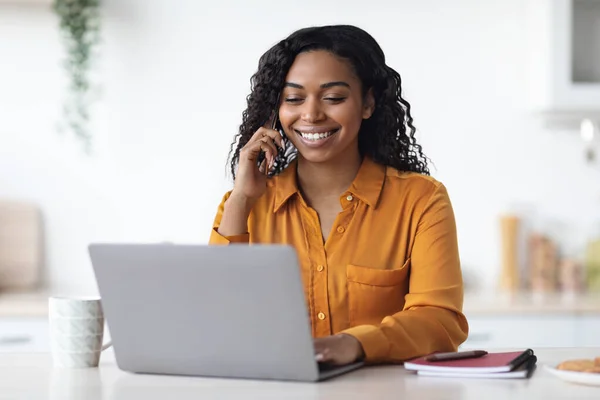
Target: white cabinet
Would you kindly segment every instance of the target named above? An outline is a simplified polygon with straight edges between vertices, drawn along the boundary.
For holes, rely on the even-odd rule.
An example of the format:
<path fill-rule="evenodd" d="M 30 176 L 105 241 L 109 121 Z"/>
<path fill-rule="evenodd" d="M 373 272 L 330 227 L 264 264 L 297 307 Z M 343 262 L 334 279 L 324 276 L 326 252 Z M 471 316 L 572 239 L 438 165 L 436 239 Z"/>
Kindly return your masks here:
<path fill-rule="evenodd" d="M 50 350 L 49 341 L 49 326 L 47 318 L 37 317 L 2 317 L 0 320 L 0 353 L 11 352 L 45 352 Z"/>
<path fill-rule="evenodd" d="M 585 315 L 579 314 L 566 315 L 556 314 L 539 315 L 519 314 L 510 314 L 508 315 L 479 315 L 472 317 L 467 316 L 470 328 L 469 338 L 460 348 L 521 348 L 558 347 L 600 347 L 600 314 Z"/>
<path fill-rule="evenodd" d="M 576 346 L 589 347 L 593 346 L 596 347 L 600 347 L 600 315 L 592 315 L 590 316 L 582 317 L 580 324 L 580 329 L 578 330 L 577 341 Z"/>
<path fill-rule="evenodd" d="M 528 81 L 531 106 L 536 111 L 542 112 L 549 126 L 577 128 L 582 118 L 600 119 L 600 0 L 527 0 L 527 51 L 526 58 L 528 70 Z"/>
<path fill-rule="evenodd" d="M 467 317 L 470 328 L 469 339 L 460 347 L 465 348 L 509 348 L 514 347 L 518 348 L 551 347 L 570 347 L 575 345 L 577 332 L 577 326 L 580 318 L 576 316 L 551 315 L 547 316 L 526 315 L 508 315 Z"/>

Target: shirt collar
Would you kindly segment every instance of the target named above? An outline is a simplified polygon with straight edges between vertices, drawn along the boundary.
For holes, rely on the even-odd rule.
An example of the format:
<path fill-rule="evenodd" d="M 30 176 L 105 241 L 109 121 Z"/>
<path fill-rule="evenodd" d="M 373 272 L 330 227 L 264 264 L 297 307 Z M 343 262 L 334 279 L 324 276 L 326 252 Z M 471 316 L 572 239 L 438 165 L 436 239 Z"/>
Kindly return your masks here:
<path fill-rule="evenodd" d="M 375 162 L 370 157 L 365 156 L 358 172 L 348 191 L 373 208 L 376 208 L 378 203 L 385 179 L 386 171 L 386 167 Z"/>
<path fill-rule="evenodd" d="M 371 207 L 376 208 L 383 187 L 386 167 L 376 163 L 369 157 L 365 156 L 357 174 L 348 191 Z M 297 160 L 294 160 L 286 169 L 273 179 L 275 188 L 275 193 L 274 212 L 277 212 L 288 200 L 294 194 L 299 193 L 296 174 L 297 168 Z"/>
<path fill-rule="evenodd" d="M 294 159 L 282 172 L 273 179 L 275 188 L 275 195 L 274 212 L 277 212 L 281 207 L 291 196 L 299 192 L 297 184 L 297 159 Z"/>

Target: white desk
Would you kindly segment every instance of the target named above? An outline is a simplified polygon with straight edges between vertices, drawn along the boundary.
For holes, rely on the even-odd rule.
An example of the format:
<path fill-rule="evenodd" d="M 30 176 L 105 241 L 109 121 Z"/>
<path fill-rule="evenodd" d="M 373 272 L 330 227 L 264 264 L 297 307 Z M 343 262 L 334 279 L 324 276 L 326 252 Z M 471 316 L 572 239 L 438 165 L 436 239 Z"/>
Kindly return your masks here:
<path fill-rule="evenodd" d="M 542 364 L 556 364 L 562 360 L 571 358 L 600 356 L 600 348 L 574 348 L 570 349 L 534 349 L 538 357 L 538 369 L 530 380 L 474 380 L 418 377 L 407 372 L 400 366 L 367 367 L 322 383 L 300 383 L 144 375 L 131 374 L 118 370 L 111 353 L 104 354 L 99 368 L 74 370 L 53 368 L 50 355 L 46 353 L 14 353 L 0 354 L 0 399 L 44 399 L 63 400 L 82 399 L 89 400 L 112 399 L 229 399 L 233 398 L 256 399 L 447 399 L 457 400 L 464 399 L 486 400 L 499 399 L 600 399 L 600 387 L 588 387 L 566 383 L 551 375 L 543 368 Z"/>

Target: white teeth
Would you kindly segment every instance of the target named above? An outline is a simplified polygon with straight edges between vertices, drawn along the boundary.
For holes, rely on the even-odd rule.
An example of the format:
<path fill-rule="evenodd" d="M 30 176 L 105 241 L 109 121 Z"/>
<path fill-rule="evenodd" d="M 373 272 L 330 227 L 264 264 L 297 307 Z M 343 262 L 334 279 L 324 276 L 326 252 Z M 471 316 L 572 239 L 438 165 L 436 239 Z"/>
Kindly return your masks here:
<path fill-rule="evenodd" d="M 326 138 L 331 135 L 336 131 L 334 130 L 332 131 L 321 133 L 310 133 L 300 132 L 303 138 L 309 140 L 314 140 L 314 141 Z"/>

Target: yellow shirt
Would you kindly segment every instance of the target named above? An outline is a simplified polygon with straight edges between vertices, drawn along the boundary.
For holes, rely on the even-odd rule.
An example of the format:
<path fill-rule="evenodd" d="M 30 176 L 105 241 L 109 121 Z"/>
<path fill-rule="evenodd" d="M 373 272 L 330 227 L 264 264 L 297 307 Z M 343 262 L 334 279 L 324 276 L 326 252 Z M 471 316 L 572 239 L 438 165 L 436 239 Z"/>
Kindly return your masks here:
<path fill-rule="evenodd" d="M 351 187 L 340 198 L 342 208 L 325 243 L 322 236 L 317 213 L 306 204 L 299 191 L 296 179 L 296 161 L 278 176 L 268 180 L 266 193 L 257 201 L 248 219 L 248 233 L 229 237 L 221 236 L 218 231 L 225 203 L 231 192 L 226 193 L 217 213 L 210 239 L 210 244 L 249 243 L 275 243 L 292 245 L 298 254 L 313 336 L 320 337 L 343 332 L 356 337 L 362 344 L 367 362 L 395 362 L 438 351 L 453 351 L 467 338 L 468 324 L 462 312 L 463 287 L 453 210 L 445 187 L 434 179 L 420 174 L 401 172 L 393 168 L 381 166 L 366 156 Z"/>

